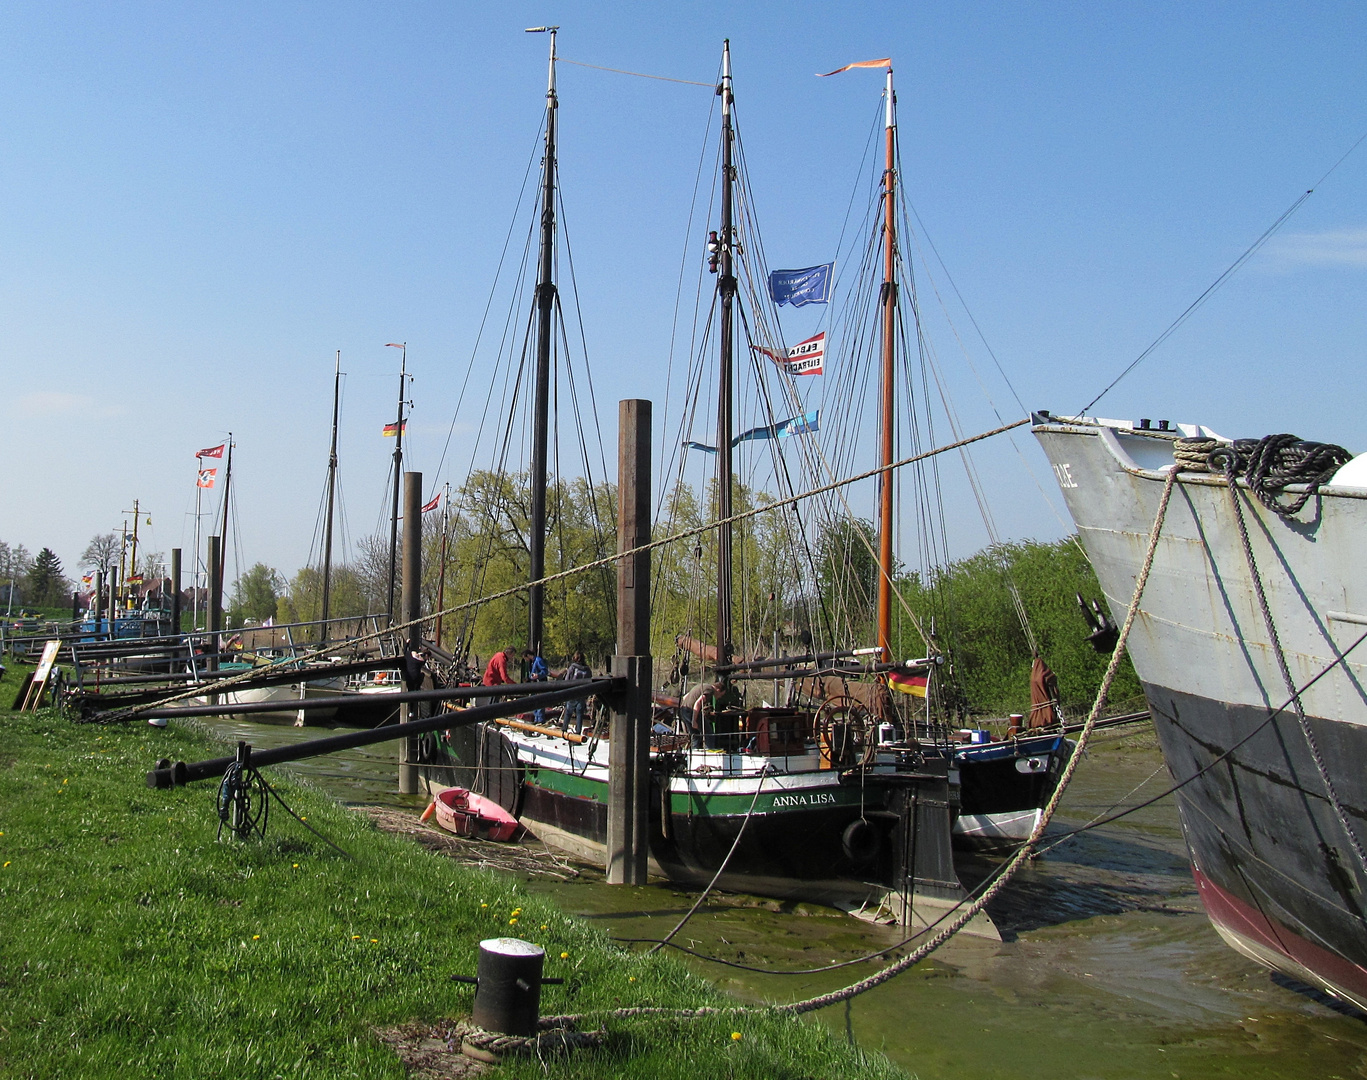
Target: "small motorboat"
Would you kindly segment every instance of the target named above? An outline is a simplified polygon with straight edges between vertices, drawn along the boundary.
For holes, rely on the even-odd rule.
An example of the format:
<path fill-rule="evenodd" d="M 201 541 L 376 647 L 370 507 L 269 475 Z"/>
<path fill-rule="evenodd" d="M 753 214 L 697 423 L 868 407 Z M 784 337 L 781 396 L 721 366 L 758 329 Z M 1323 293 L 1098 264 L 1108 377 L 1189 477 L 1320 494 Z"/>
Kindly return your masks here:
<path fill-rule="evenodd" d="M 495 841 L 510 841 L 521 827 L 517 819 L 499 805 L 491 800 L 460 787 L 452 787 L 440 791 L 429 808 L 442 828 L 456 835 L 474 837 Z M 424 813 L 424 819 L 433 815 Z"/>

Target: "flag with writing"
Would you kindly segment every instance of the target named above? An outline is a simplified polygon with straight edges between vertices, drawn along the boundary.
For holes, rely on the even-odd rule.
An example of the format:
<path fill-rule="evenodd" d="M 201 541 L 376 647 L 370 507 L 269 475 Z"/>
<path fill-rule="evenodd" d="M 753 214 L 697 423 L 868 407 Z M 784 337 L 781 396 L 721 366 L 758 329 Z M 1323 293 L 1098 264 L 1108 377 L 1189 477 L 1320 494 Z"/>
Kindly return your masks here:
<path fill-rule="evenodd" d="M 226 443 L 217 446 L 199 450 L 195 456 L 198 458 L 209 458 L 220 459 L 222 458 L 226 447 Z"/>
<path fill-rule="evenodd" d="M 758 346 L 751 346 L 751 348 L 769 357 L 782 369 L 794 376 L 822 375 L 826 333 L 823 331 L 783 351 L 782 353 Z"/>
<path fill-rule="evenodd" d="M 406 421 L 401 425 L 397 422 L 385 424 L 383 428 L 383 435 L 386 437 L 397 437 L 401 431 L 406 434 Z"/>
<path fill-rule="evenodd" d="M 215 484 L 217 468 L 210 468 L 208 469 L 202 469 L 198 471 L 197 487 L 205 489 L 212 489 Z"/>
<path fill-rule="evenodd" d="M 816 303 L 829 303 L 832 285 L 834 262 L 801 269 L 771 271 L 769 278 L 769 290 L 774 303 L 779 306 L 790 304 L 795 307 Z"/>
<path fill-rule="evenodd" d="M 426 513 L 436 509 L 439 505 L 441 500 L 441 494 L 439 491 L 438 494 L 431 500 L 421 507 L 421 512 Z"/>

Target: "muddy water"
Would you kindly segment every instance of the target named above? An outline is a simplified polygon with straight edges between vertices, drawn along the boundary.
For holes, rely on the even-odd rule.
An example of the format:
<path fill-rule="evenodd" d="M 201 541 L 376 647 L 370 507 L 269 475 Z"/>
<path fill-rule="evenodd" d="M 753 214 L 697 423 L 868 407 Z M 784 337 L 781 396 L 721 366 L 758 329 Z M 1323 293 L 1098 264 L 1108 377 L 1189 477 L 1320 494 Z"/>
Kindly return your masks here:
<path fill-rule="evenodd" d="M 1047 850 L 989 909 L 1005 941 L 958 938 L 909 972 L 848 1004 L 815 1014 L 842 1037 L 887 1055 L 922 1080 L 1028 1080 L 1228 1077 L 1317 1079 L 1367 1077 L 1367 1023 L 1321 996 L 1272 975 L 1224 946 L 1203 915 L 1191 880 L 1172 799 Z M 826 908 L 730 896 L 708 901 L 675 940 L 701 954 L 758 969 L 745 970 L 678 953 L 691 968 L 745 1001 L 795 1001 L 865 978 L 881 965 L 858 958 L 901 941 L 900 932 L 866 924 Z M 1083 824 L 1121 802 L 1129 804 L 1161 791 L 1168 780 L 1150 733 L 1108 734 L 1083 763 L 1055 821 L 1059 829 Z M 609 887 L 590 870 L 579 880 L 566 884 L 528 883 L 619 939 L 661 937 L 683 916 L 695 897 L 661 884 L 640 888 Z M 295 766 L 347 802 L 417 806 L 418 799 L 396 795 L 394 747 L 386 745 Z M 219 731 L 264 746 L 314 736 L 317 732 L 220 721 Z M 963 862 L 960 873 L 970 887 L 994 864 L 987 858 Z M 852 965 L 816 974 L 810 970 L 844 960 Z"/>

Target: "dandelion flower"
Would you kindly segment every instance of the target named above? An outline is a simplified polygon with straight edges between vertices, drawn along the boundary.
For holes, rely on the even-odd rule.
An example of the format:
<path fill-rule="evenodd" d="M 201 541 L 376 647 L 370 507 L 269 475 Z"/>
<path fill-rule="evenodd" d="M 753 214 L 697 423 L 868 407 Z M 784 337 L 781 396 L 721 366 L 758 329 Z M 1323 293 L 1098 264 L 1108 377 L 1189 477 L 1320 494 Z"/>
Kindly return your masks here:
<path fill-rule="evenodd" d="M 628 983 L 633 983 L 637 980 L 635 976 L 630 976 L 628 980 L 630 982 Z"/>
<path fill-rule="evenodd" d="M 299 868 L 299 864 L 295 863 L 297 864 L 292 864 L 292 868 L 296 868 L 295 869 Z"/>
<path fill-rule="evenodd" d="M 379 943 L 377 939 L 372 939 L 374 938 L 370 939 L 370 943 Z"/>
<path fill-rule="evenodd" d="M 480 908 L 484 909 L 488 907 L 488 903 L 481 903 Z"/>
<path fill-rule="evenodd" d="M 260 940 L 261 935 L 260 934 L 256 934 L 255 936 L 254 934 L 252 940 Z"/>
<path fill-rule="evenodd" d="M 11 862 L 7 860 L 3 863 L 3 867 L 7 867 L 11 865 Z"/>
<path fill-rule="evenodd" d="M 734 1041 L 740 1041 L 743 1035 L 739 1032 L 731 1032 L 731 1039 Z"/>
<path fill-rule="evenodd" d="M 509 925 L 515 925 L 518 923 L 518 919 L 515 917 L 509 919 Z"/>
<path fill-rule="evenodd" d="M 548 925 L 544 924 L 540 926 L 540 930 L 545 931 L 549 929 Z M 1 836 L 4 833 L 0 833 Z"/>
<path fill-rule="evenodd" d="M 356 940 L 361 940 L 361 935 L 352 935 L 351 940 L 355 941 Z"/>
<path fill-rule="evenodd" d="M 569 952 L 562 952 L 559 957 L 563 960 L 569 958 Z"/>

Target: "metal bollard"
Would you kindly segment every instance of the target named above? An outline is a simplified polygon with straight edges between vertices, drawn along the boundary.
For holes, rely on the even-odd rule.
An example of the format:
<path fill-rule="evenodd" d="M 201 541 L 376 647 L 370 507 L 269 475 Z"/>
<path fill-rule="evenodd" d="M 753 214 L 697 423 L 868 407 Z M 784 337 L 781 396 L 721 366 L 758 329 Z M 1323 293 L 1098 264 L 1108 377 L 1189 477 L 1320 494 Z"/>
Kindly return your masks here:
<path fill-rule="evenodd" d="M 471 1018 L 473 1023 L 487 1031 L 524 1036 L 535 1035 L 539 1018 L 539 1003 L 545 954 L 540 946 L 515 938 L 497 938 L 480 941 L 477 980 Z"/>

